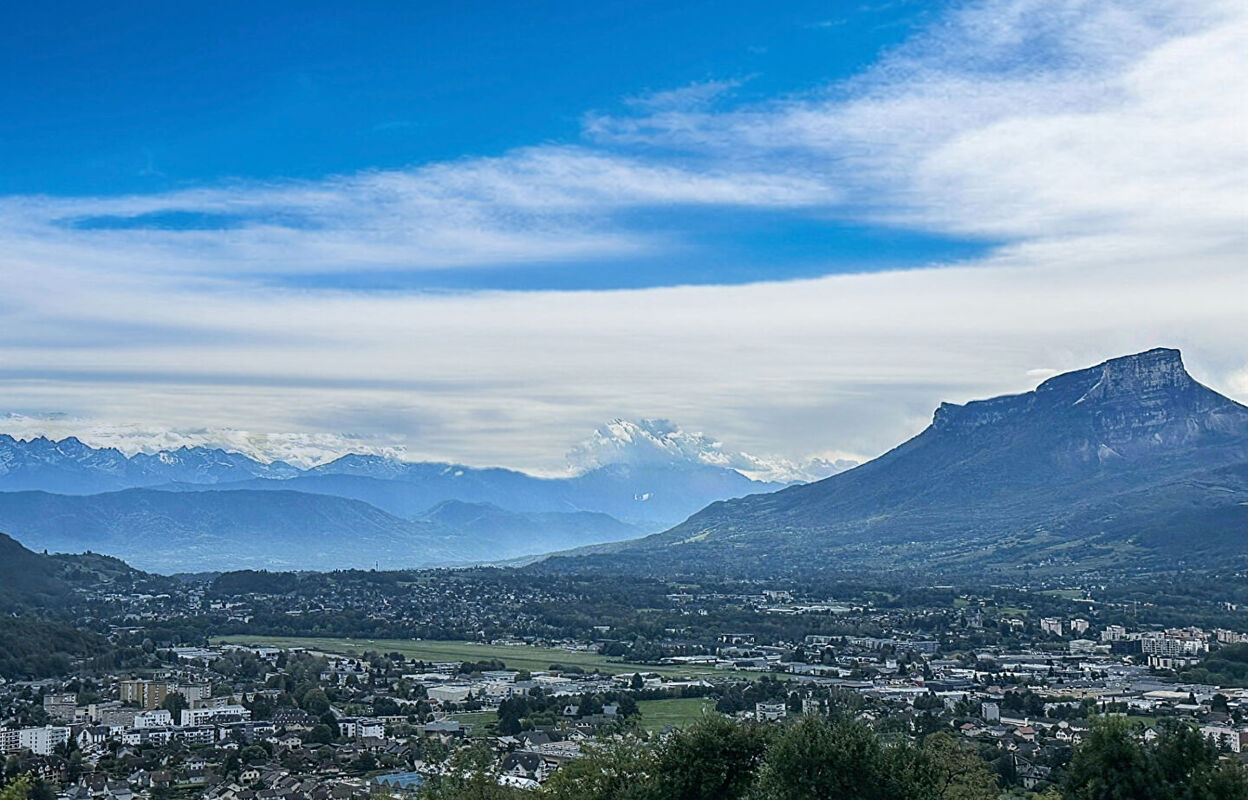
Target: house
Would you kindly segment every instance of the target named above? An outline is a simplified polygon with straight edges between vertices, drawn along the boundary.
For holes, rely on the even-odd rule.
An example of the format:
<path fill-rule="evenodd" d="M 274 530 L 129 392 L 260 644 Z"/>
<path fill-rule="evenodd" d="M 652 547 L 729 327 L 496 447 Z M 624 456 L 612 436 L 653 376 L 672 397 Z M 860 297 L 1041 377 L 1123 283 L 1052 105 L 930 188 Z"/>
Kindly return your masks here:
<path fill-rule="evenodd" d="M 65 800 L 133 800 L 135 794 L 126 781 L 110 781 L 101 776 L 93 776 L 85 778 L 79 783 L 71 787 L 59 796 Z"/>
<path fill-rule="evenodd" d="M 518 751 L 508 754 L 504 759 L 500 768 L 501 774 L 524 778 L 540 782 L 544 780 L 547 775 L 547 765 L 541 755 L 537 753 L 522 751 Z"/>
<path fill-rule="evenodd" d="M 435 737 L 444 742 L 463 738 L 465 734 L 463 727 L 459 722 L 451 720 L 441 720 L 427 723 L 421 727 L 422 736 Z"/>
<path fill-rule="evenodd" d="M 1016 754 L 1012 756 L 1015 768 L 1021 782 L 1028 791 L 1033 790 L 1042 783 L 1048 780 L 1051 772 L 1050 768 L 1041 765 L 1037 765 Z"/>

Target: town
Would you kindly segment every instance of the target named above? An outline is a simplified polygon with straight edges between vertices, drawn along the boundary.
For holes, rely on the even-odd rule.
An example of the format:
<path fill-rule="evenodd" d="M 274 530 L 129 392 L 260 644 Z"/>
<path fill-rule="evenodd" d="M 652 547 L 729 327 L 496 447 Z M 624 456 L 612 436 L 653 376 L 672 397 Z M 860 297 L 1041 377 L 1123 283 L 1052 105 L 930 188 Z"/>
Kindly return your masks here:
<path fill-rule="evenodd" d="M 1123 597 L 1109 589 L 1020 587 L 965 591 L 948 586 L 916 587 L 898 594 L 841 583 L 833 591 L 749 585 L 694 586 L 653 581 L 586 581 L 574 577 L 531 579 L 497 569 L 414 573 L 342 573 L 303 575 L 235 573 L 154 584 L 113 582 L 80 598 L 109 649 L 69 663 L 59 674 L 16 676 L 0 685 L 0 743 L 6 776 L 35 776 L 35 796 L 87 800 L 200 796 L 229 800 L 408 795 L 456 768 L 456 754 L 469 748 L 487 751 L 501 786 L 537 788 L 596 743 L 631 738 L 656 741 L 707 716 L 783 727 L 805 716 L 849 716 L 895 736 L 917 739 L 944 732 L 989 763 L 1002 790 L 1025 796 L 1055 784 L 1097 717 L 1124 717 L 1146 742 L 1171 722 L 1193 727 L 1226 759 L 1248 758 L 1248 632 L 1240 600 L 1183 601 L 1200 624 L 1166 625 L 1176 609 Z M 348 624 L 376 638 L 344 635 Z"/>

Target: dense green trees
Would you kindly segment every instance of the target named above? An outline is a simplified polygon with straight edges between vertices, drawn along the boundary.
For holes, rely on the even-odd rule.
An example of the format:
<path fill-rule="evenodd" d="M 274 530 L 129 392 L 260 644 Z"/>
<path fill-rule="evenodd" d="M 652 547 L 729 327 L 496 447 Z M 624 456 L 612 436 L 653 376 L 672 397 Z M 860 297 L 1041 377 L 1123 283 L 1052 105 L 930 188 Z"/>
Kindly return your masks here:
<path fill-rule="evenodd" d="M 473 774 L 444 780 L 425 789 L 426 800 L 520 800 L 525 797 L 550 800 L 995 800 L 1001 795 L 995 770 L 972 748 L 947 733 L 933 734 L 917 744 L 903 738 L 887 739 L 862 722 L 808 716 L 782 727 L 738 723 L 711 715 L 657 743 L 631 738 L 586 746 L 586 756 L 563 767 L 534 793 L 498 787 L 486 752 L 473 752 L 459 756 Z M 1060 789 L 1051 786 L 1044 797 L 1056 800 L 1248 800 L 1248 779 L 1241 764 L 1219 759 L 1216 750 L 1192 727 L 1178 723 L 1160 727 L 1157 739 L 1146 744 L 1126 718 L 1099 718 L 1076 753 Z"/>
<path fill-rule="evenodd" d="M 93 632 L 82 630 L 67 622 L 32 614 L 0 617 L 0 677 L 11 679 L 24 678 L 39 678 L 69 673 L 74 659 L 96 656 L 108 648 L 107 640 Z"/>
<path fill-rule="evenodd" d="M 862 723 L 810 716 L 784 728 L 737 722 L 710 715 L 654 745 L 633 738 L 586 746 L 586 756 L 561 768 L 536 795 L 551 800 L 823 800 L 834 797 L 849 800 L 993 800 L 998 794 L 995 774 L 974 754 L 947 735 L 932 737 L 921 746 L 903 742 L 888 744 Z M 526 793 L 498 794 L 478 774 L 428 787 L 425 796 L 430 800 L 466 800 L 470 798 L 525 797 Z"/>
<path fill-rule="evenodd" d="M 754 724 L 738 724 L 721 716 L 706 716 L 683 731 L 670 737 L 659 750 L 658 773 L 662 791 L 660 796 L 688 800 L 734 800 L 747 797 L 757 770 L 772 738 L 773 728 Z"/>
<path fill-rule="evenodd" d="M 1206 683 L 1229 687 L 1239 687 L 1248 686 L 1248 643 L 1239 643 L 1225 646 L 1212 652 L 1196 666 L 1182 673 L 1183 680 Z"/>
<path fill-rule="evenodd" d="M 1063 800 L 1248 800 L 1248 780 L 1242 767 L 1219 761 L 1216 749 L 1196 730 L 1180 723 L 1160 726 L 1158 737 L 1151 743 L 1141 742 L 1128 718 L 1116 717 L 1095 719 L 1089 736 L 1077 750 L 1067 771 L 1063 789 Z"/>

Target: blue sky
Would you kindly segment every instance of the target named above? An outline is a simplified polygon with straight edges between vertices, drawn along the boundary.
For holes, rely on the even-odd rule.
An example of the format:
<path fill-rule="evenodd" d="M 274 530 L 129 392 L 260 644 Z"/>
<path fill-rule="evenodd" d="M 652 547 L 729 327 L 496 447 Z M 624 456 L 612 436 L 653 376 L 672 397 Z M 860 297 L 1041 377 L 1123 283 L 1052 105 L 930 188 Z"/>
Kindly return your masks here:
<path fill-rule="evenodd" d="M 1239 400 L 1248 399 L 1247 337 L 1248 113 L 1248 9 L 1233 0 L 977 0 L 965 2 L 315 4 L 217 3 L 26 4 L 7 9 L 0 42 L 0 228 L 0 386 L 6 431 L 71 435 L 132 449 L 203 441 L 306 462 L 365 447 L 427 458 L 559 472 L 570 447 L 608 419 L 666 418 L 748 454 L 788 460 L 873 456 L 922 429 L 936 404 L 1030 389 L 1047 375 L 1158 346 L 1180 347 L 1196 377 Z"/>
<path fill-rule="evenodd" d="M 852 77 L 941 13 L 939 4 L 900 2 L 862 3 L 639 3 L 617 4 L 555 3 L 397 4 L 226 3 L 209 6 L 161 3 L 31 5 L 17 9 L 0 40 L 0 69 L 17 78 L 0 85 L 0 193 L 125 196 L 252 180 L 306 180 L 480 157 L 498 157 L 523 146 L 581 143 L 587 114 L 635 114 L 639 100 L 678 87 L 729 84 L 713 102 L 725 108 L 804 92 Z M 464 270 L 430 268 L 344 275 L 334 272 L 260 277 L 285 285 L 390 289 L 579 289 L 743 282 L 915 265 L 982 254 L 989 244 L 980 238 L 907 230 L 802 210 L 674 210 L 663 206 L 631 212 L 637 226 L 672 233 L 681 243 L 656 254 L 617 256 L 591 269 L 578 259 Z M 250 221 L 238 216 L 173 213 L 79 221 L 80 226 L 123 228 L 231 228 Z"/>
<path fill-rule="evenodd" d="M 495 2 L 440 4 L 403 3 L 231 2 L 196 4 L 157 2 L 20 4 L 8 10 L 0 42 L 0 65 L 9 78 L 0 87 L 3 115 L 0 190 L 6 193 L 109 194 L 162 190 L 232 178 L 315 178 L 369 168 L 394 168 L 473 155 L 499 155 L 517 146 L 577 140 L 586 112 L 618 109 L 627 98 L 706 81 L 744 80 L 736 96 L 756 99 L 806 89 L 853 75 L 931 16 L 935 4 L 896 2 L 866 4 L 729 2 L 668 2 L 617 3 Z"/>

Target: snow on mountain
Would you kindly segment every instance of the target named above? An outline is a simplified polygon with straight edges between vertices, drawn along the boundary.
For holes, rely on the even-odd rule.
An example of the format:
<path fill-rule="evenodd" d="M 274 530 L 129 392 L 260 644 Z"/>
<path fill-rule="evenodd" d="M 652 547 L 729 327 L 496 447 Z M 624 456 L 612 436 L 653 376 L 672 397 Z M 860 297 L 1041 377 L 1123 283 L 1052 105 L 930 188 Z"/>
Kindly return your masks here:
<path fill-rule="evenodd" d="M 168 453 L 184 448 L 208 448 L 241 454 L 263 463 L 282 462 L 304 468 L 329 462 L 346 454 L 373 455 L 402 461 L 406 450 L 400 445 L 357 436 L 331 433 L 262 433 L 226 428 L 208 428 L 181 430 L 134 424 L 105 423 L 58 414 L 34 416 L 11 413 L 0 415 L 0 431 L 25 442 L 42 436 L 52 440 L 62 440 L 69 436 L 96 449 L 113 449 L 126 456 Z"/>
<path fill-rule="evenodd" d="M 192 455 L 202 460 L 204 451 L 225 451 L 215 459 L 227 467 L 225 454 L 236 454 L 263 464 L 288 465 L 302 470 L 390 479 L 411 475 L 413 469 L 426 476 L 430 468 L 463 469 L 455 465 L 408 461 L 404 445 L 391 441 L 334 433 L 259 433 L 229 428 L 171 429 L 147 425 L 106 423 L 61 415 L 35 416 L 12 413 L 0 415 L 0 432 L 27 443 L 46 438 L 47 445 L 34 445 L 34 450 L 47 450 L 48 459 L 88 459 L 95 468 L 116 473 L 125 470 L 125 461 L 144 455 L 136 463 L 146 465 L 153 458 L 172 468 Z M 798 460 L 753 454 L 726 447 L 722 442 L 700 432 L 687 431 L 667 419 L 626 420 L 617 418 L 596 429 L 588 439 L 572 449 L 567 458 L 574 474 L 612 465 L 645 466 L 702 465 L 734 470 L 753 480 L 776 483 L 808 482 L 821 479 L 855 466 L 857 462 L 826 453 Z M 182 468 L 206 470 L 213 466 L 181 463 Z M 269 477 L 290 477 L 285 470 Z M 0 472 L 5 456 L 0 452 Z"/>
<path fill-rule="evenodd" d="M 686 431 L 670 420 L 660 419 L 625 420 L 617 418 L 596 429 L 590 437 L 573 448 L 568 459 L 574 469 L 585 471 L 615 464 L 642 466 L 686 464 L 711 466 L 734 470 L 754 480 L 783 483 L 815 481 L 856 466 L 856 461 L 832 457 L 814 456 L 798 461 L 772 456 L 760 456 L 728 448 L 720 441 L 700 432 Z"/>

